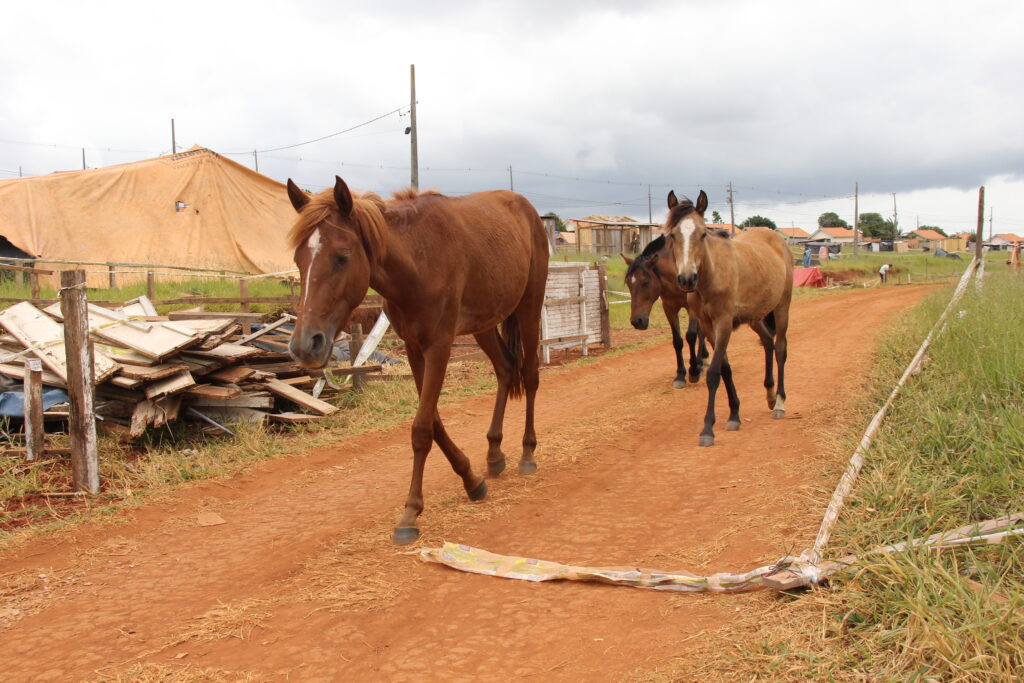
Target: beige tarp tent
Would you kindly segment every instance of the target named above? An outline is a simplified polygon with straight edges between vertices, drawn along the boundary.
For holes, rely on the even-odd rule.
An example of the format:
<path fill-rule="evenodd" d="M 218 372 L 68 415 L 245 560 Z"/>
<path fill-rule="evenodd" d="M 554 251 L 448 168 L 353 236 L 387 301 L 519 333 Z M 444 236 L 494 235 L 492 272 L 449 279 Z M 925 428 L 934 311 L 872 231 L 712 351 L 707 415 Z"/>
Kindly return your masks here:
<path fill-rule="evenodd" d="M 286 233 L 295 216 L 283 185 L 207 149 L 197 146 L 186 152 L 133 163 L 19 179 L 0 180 L 0 234 L 33 258 L 174 265 L 251 273 L 273 273 L 294 268 L 291 249 L 286 244 Z M 90 276 L 90 285 L 97 284 L 100 276 Z"/>

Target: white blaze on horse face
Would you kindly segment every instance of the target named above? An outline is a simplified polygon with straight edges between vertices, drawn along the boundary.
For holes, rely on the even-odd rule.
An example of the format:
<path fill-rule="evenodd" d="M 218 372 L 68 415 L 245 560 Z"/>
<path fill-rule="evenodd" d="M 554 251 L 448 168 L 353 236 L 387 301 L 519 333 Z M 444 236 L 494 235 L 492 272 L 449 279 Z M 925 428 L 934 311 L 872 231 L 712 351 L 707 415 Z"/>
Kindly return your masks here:
<path fill-rule="evenodd" d="M 311 279 L 311 273 L 313 265 L 321 247 L 321 239 L 318 227 L 312 233 L 307 241 L 306 245 L 310 253 L 304 280 L 303 295 L 300 306 L 304 309 L 307 296 L 312 284 Z"/>
<path fill-rule="evenodd" d="M 695 273 L 696 269 L 690 262 L 690 250 L 692 241 L 697 232 L 697 226 L 692 218 L 685 218 L 679 225 L 679 230 L 683 248 L 683 255 L 682 260 L 677 269 L 679 275 Z"/>

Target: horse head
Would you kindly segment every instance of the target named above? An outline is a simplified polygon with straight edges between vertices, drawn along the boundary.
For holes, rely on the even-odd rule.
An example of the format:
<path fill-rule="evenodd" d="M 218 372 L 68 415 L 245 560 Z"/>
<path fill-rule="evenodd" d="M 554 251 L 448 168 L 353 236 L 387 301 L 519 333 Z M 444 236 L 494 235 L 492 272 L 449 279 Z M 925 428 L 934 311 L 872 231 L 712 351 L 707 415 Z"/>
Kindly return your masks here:
<path fill-rule="evenodd" d="M 630 292 L 631 300 L 631 310 L 630 321 L 634 328 L 644 330 L 648 328 L 651 308 L 661 294 L 660 275 L 657 264 L 659 253 L 665 244 L 665 236 L 660 236 L 645 247 L 642 253 L 634 259 L 622 255 L 628 266 L 624 281 Z"/>
<path fill-rule="evenodd" d="M 695 291 L 701 266 L 705 258 L 705 241 L 707 237 L 707 227 L 703 217 L 709 202 L 706 193 L 701 189 L 696 205 L 688 199 L 678 200 L 672 190 L 667 197 L 669 211 L 664 231 L 670 238 L 672 254 L 675 260 L 679 286 L 685 292 Z"/>
<path fill-rule="evenodd" d="M 312 196 L 299 189 L 290 178 L 287 184 L 288 196 L 299 215 L 290 232 L 291 243 L 295 249 L 294 260 L 300 272 L 302 294 L 297 309 L 297 320 L 288 351 L 301 366 L 308 368 L 323 368 L 330 359 L 334 339 L 347 323 L 352 312 L 363 300 L 369 288 L 372 266 L 382 257 L 384 233 L 383 219 L 376 195 L 354 196 L 341 178 L 337 176 L 335 187 Z"/>

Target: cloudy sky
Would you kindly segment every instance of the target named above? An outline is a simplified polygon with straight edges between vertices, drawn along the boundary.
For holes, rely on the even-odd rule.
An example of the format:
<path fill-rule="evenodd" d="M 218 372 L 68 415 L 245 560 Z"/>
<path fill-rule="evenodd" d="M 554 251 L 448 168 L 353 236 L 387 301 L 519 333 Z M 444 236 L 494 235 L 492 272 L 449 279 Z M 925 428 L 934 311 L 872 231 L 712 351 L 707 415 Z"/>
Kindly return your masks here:
<path fill-rule="evenodd" d="M 854 182 L 860 183 L 860 210 L 891 216 L 895 196 L 901 229 L 929 223 L 953 231 L 975 226 L 978 186 L 984 184 L 997 232 L 1024 232 L 1024 5 L 1019 0 L 978 3 L 598 0 L 290 2 L 38 2 L 6 6 L 0 56 L 0 178 L 81 168 L 83 146 L 89 168 L 166 154 L 171 150 L 170 119 L 175 118 L 179 149 L 199 143 L 249 166 L 257 149 L 260 171 L 280 181 L 291 177 L 309 189 L 327 186 L 338 173 L 353 187 L 387 193 L 409 183 L 409 64 L 416 64 L 421 185 L 453 194 L 510 186 L 527 195 L 542 213 L 551 209 L 566 218 L 608 213 L 647 219 L 649 192 L 654 220 L 662 218 L 668 189 L 692 196 L 703 187 L 727 221 L 726 185 L 733 182 L 737 223 L 753 213 L 768 216 L 782 226 L 812 226 L 820 213 L 829 209 L 852 221 Z M 319 142 L 279 149 L 348 129 L 386 114 L 379 120 Z"/>

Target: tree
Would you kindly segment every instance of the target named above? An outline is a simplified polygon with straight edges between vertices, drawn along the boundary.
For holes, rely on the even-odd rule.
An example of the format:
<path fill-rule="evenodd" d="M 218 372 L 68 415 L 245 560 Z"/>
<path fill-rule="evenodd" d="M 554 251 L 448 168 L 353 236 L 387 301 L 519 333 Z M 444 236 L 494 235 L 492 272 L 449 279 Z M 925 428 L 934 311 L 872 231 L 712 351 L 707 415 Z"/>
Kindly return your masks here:
<path fill-rule="evenodd" d="M 897 237 L 895 226 L 891 220 L 885 219 L 878 213 L 869 212 L 860 214 L 859 219 L 859 227 L 863 235 L 867 237 L 891 240 Z"/>
<path fill-rule="evenodd" d="M 560 217 L 556 213 L 552 212 L 548 212 L 541 217 L 546 218 L 555 218 L 555 227 L 556 231 L 561 232 L 567 231 L 567 227 Z"/>
<path fill-rule="evenodd" d="M 820 215 L 818 221 L 819 228 L 832 227 L 837 227 L 850 228 L 849 224 L 834 212 L 827 212 Z"/>
<path fill-rule="evenodd" d="M 777 228 L 775 222 L 768 218 L 759 215 L 755 215 L 746 219 L 739 227 L 744 228 L 758 226 L 768 227 L 775 231 Z"/>
<path fill-rule="evenodd" d="M 941 228 L 937 226 L 926 225 L 922 225 L 917 229 L 929 229 L 939 233 L 940 234 L 945 237 L 948 237 L 948 234 Z"/>
<path fill-rule="evenodd" d="M 721 216 L 718 211 L 714 210 L 712 212 L 712 222 L 716 224 L 720 224 L 723 222 Z"/>

